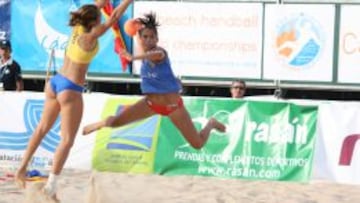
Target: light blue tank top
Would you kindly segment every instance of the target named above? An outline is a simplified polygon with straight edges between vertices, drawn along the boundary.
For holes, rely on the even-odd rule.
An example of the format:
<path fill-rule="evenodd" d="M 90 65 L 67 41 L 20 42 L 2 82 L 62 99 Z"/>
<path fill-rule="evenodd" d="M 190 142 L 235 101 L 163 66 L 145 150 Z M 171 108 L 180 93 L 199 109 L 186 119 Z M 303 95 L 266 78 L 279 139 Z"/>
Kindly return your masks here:
<path fill-rule="evenodd" d="M 148 60 L 143 60 L 142 62 L 140 75 L 142 80 L 141 85 L 141 90 L 143 94 L 152 93 L 157 93 L 161 94 L 166 93 L 179 93 L 181 87 L 173 73 L 171 68 L 170 61 L 166 53 L 164 60 L 159 63 L 155 64 Z"/>

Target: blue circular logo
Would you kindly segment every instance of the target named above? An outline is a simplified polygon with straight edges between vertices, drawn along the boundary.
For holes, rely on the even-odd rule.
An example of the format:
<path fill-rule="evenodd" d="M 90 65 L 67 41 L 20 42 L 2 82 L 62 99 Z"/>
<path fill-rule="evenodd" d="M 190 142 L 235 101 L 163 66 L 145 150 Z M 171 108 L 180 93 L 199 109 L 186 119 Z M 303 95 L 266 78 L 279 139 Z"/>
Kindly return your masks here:
<path fill-rule="evenodd" d="M 314 19 L 310 17 L 303 14 L 298 15 L 290 17 L 281 22 L 277 28 L 275 44 L 275 49 L 277 54 L 282 62 L 288 66 L 297 68 L 301 68 L 308 67 L 316 61 L 322 51 L 324 43 L 324 36 L 322 32 L 320 24 Z"/>

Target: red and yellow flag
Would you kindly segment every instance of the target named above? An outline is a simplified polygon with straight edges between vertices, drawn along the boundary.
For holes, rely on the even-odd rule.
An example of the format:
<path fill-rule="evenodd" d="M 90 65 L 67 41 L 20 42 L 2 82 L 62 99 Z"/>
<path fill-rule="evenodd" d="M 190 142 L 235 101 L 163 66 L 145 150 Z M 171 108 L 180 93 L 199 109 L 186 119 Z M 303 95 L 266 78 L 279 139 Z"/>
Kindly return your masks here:
<path fill-rule="evenodd" d="M 121 62 L 123 72 L 124 70 L 125 72 L 128 66 L 129 62 L 126 58 L 125 58 L 120 55 L 121 51 L 125 49 L 126 51 L 126 45 L 123 38 L 118 24 L 116 23 L 112 25 L 112 30 L 114 34 L 114 43 L 115 45 L 114 50 L 118 55 Z M 101 10 L 103 14 L 106 18 L 109 18 L 114 9 L 112 3 L 109 1 L 108 0 L 106 4 Z"/>

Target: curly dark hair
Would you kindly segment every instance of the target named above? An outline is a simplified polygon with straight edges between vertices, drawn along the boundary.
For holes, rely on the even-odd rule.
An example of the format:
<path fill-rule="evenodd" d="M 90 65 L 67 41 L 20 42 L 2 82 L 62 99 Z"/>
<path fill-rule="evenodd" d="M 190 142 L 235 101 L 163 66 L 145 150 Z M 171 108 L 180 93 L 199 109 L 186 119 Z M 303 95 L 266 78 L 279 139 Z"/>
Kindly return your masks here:
<path fill-rule="evenodd" d="M 144 17 L 138 19 L 141 23 L 143 26 L 141 30 L 139 31 L 141 35 L 142 30 L 146 29 L 150 29 L 154 31 L 157 36 L 158 34 L 157 28 L 161 25 L 157 22 L 156 15 L 154 12 L 151 12 L 147 14 L 144 14 Z"/>

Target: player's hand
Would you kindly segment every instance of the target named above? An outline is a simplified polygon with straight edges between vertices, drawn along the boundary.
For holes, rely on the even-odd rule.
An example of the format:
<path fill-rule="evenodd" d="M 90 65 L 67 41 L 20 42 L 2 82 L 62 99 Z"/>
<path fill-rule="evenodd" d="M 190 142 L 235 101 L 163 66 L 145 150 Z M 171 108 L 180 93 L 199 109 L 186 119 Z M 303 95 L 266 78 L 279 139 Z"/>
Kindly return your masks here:
<path fill-rule="evenodd" d="M 120 55 L 129 61 L 132 61 L 133 60 L 133 56 L 124 49 L 120 52 Z"/>

